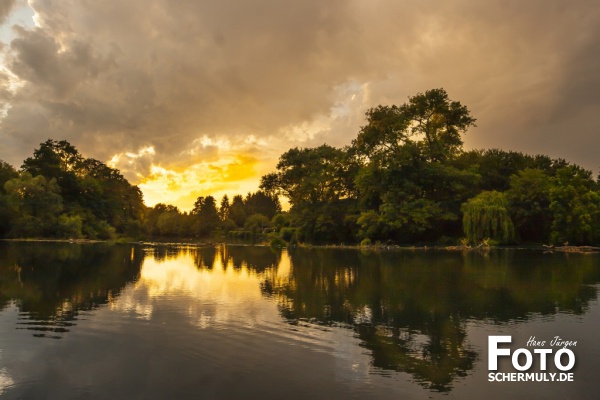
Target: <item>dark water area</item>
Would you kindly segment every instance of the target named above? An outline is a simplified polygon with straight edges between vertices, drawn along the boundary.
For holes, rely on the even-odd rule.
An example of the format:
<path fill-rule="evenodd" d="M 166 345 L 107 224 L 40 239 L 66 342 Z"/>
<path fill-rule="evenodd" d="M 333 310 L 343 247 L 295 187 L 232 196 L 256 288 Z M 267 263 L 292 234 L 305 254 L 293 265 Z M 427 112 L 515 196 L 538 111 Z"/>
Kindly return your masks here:
<path fill-rule="evenodd" d="M 531 251 L 451 252 L 419 251 L 362 252 L 354 249 L 309 249 L 277 250 L 255 246 L 224 246 L 214 247 L 46 243 L 4 243 L 0 243 L 0 399 L 97 399 L 366 398 L 381 399 L 474 398 L 596 398 L 600 387 L 596 370 L 600 357 L 600 346 L 596 333 L 600 327 L 600 254 L 551 254 Z M 550 342 L 555 336 L 578 343 L 570 348 L 576 358 L 572 382 L 488 382 L 488 336 L 512 335 L 512 351 L 525 346 L 530 337 Z M 510 363 L 510 357 L 500 357 L 500 371 L 517 372 Z M 550 372 L 558 372 L 549 356 Z M 540 372 L 539 364 L 529 371 Z"/>

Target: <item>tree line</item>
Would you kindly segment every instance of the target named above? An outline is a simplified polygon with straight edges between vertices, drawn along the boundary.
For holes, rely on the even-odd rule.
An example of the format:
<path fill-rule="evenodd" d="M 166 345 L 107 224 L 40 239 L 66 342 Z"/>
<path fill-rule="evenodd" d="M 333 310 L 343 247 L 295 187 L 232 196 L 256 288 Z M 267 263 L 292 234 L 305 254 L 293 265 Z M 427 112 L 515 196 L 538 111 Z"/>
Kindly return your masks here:
<path fill-rule="evenodd" d="M 333 243 L 357 244 L 382 243 L 411 244 L 546 243 L 587 245 L 600 243 L 600 184 L 590 171 L 561 159 L 494 149 L 464 151 L 463 136 L 476 122 L 467 107 L 450 99 L 444 89 L 433 89 L 412 96 L 401 106 L 377 106 L 366 111 L 366 123 L 349 146 L 337 148 L 325 144 L 314 148 L 292 148 L 281 155 L 275 171 L 262 177 L 259 191 L 245 196 L 223 197 L 218 204 L 213 196 L 199 197 L 190 212 L 182 212 L 175 206 L 164 204 L 148 207 L 144 205 L 141 192 L 114 169 L 97 160 L 84 158 L 69 142 L 50 140 L 42 143 L 18 170 L 0 161 L 0 234 L 4 237 L 80 237 L 106 239 L 121 236 L 134 238 L 153 237 L 234 237 L 267 239 L 280 246 L 301 242 L 318 244 Z M 281 212 L 280 196 L 286 197 L 290 205 L 289 211 Z"/>
<path fill-rule="evenodd" d="M 563 160 L 541 155 L 532 156 L 518 152 L 493 149 L 464 151 L 463 136 L 476 122 L 467 107 L 450 99 L 444 89 L 433 89 L 408 98 L 408 102 L 400 106 L 377 106 L 366 111 L 366 122 L 350 145 L 342 149 L 324 145 L 314 148 L 293 148 L 281 155 L 276 171 L 261 178 L 261 188 L 268 193 L 287 196 L 291 205 L 289 216 L 300 241 L 319 243 L 369 243 L 374 242 L 451 244 L 462 238 L 461 242 L 475 244 L 487 241 L 502 244 L 527 243 L 546 243 L 597 244 L 600 240 L 600 196 L 598 180 L 594 179 L 591 172 Z"/>
<path fill-rule="evenodd" d="M 116 170 L 95 159 L 85 158 L 67 141 L 48 140 L 35 150 L 33 156 L 26 159 L 18 172 L 6 162 L 0 162 L 0 234 L 5 237 L 44 237 L 109 239 L 118 234 L 136 235 L 140 233 L 145 208 L 140 189 L 131 184 Z"/>
<path fill-rule="evenodd" d="M 248 193 L 246 197 L 235 195 L 230 202 L 229 197 L 224 195 L 218 205 L 214 196 L 198 197 L 193 208 L 190 212 L 180 212 L 178 208 L 171 205 L 159 204 L 147 209 L 144 220 L 144 227 L 147 234 L 153 237 L 161 236 L 166 237 L 222 237 L 253 239 L 261 238 L 263 233 L 270 228 L 272 219 L 281 212 L 281 205 L 277 197 L 271 196 L 262 191 L 258 191 L 254 193 Z"/>
<path fill-rule="evenodd" d="M 0 161 L 0 237 L 15 238 L 65 238 L 114 239 L 118 237 L 138 238 L 159 237 L 183 237 L 188 238 L 207 237 L 241 230 L 245 237 L 255 237 L 271 225 L 272 218 L 282 210 L 279 199 L 259 190 L 244 197 L 237 195 L 230 201 L 226 194 L 217 205 L 213 196 L 198 197 L 191 212 L 182 212 L 174 205 L 160 204 L 150 207 L 144 206 L 142 194 L 138 187 L 130 184 L 119 171 L 97 160 L 84 158 L 70 142 L 49 139 L 34 151 L 33 156 L 26 159 L 19 171 L 4 161 Z"/>

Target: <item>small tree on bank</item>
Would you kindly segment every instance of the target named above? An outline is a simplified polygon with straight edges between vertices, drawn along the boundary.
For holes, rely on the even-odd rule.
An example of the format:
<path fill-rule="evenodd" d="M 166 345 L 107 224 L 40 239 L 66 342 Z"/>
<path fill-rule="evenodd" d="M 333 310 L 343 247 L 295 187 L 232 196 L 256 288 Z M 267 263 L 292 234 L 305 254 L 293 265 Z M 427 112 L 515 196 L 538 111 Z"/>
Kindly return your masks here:
<path fill-rule="evenodd" d="M 478 243 L 488 238 L 503 243 L 511 243 L 514 239 L 514 227 L 509 214 L 508 203 L 503 193 L 495 191 L 485 191 L 472 198 L 462 205 L 463 219 L 463 227 L 464 233 L 470 243 Z"/>

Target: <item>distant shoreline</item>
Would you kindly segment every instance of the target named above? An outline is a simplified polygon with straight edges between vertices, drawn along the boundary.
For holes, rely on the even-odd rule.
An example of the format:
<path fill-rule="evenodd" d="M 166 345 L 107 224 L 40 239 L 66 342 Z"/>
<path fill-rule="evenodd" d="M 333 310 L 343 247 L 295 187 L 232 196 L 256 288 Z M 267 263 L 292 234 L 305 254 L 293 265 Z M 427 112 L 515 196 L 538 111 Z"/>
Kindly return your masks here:
<path fill-rule="evenodd" d="M 115 242 L 108 240 L 84 239 L 56 239 L 34 238 L 2 238 L 0 241 L 5 242 L 40 242 L 63 243 L 75 243 L 79 244 L 94 243 L 104 243 Z"/>
<path fill-rule="evenodd" d="M 512 246 L 479 246 L 475 247 L 467 246 L 450 246 L 428 245 L 419 246 L 411 245 L 371 245 L 367 246 L 339 244 L 314 245 L 310 244 L 299 244 L 299 245 L 291 247 L 324 249 L 350 249 L 370 251 L 393 250 L 428 251 L 469 252 L 483 252 L 493 250 L 521 250 L 569 253 L 600 253 L 600 247 L 586 246 L 548 246 L 541 244 L 534 244 L 527 246 L 518 245 Z M 236 246 L 247 246 L 270 247 L 267 242 L 255 243 L 230 243 L 219 241 L 191 241 L 187 242 L 173 241 L 144 240 L 136 241 L 102 240 L 92 239 L 56 239 L 34 238 L 1 238 L 0 242 L 58 243 L 87 244 L 107 243 L 110 244 L 138 244 L 150 246 L 183 246 L 206 247 L 221 245 Z M 291 246 L 283 247 L 289 249 Z"/>

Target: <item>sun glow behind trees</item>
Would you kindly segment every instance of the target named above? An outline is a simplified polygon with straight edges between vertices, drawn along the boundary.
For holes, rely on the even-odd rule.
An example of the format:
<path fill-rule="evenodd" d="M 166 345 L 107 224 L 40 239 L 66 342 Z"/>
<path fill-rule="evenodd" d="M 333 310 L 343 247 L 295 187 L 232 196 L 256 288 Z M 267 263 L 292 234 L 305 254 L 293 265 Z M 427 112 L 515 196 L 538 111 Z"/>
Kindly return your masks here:
<path fill-rule="evenodd" d="M 179 210 L 190 212 L 197 197 L 210 195 L 218 199 L 226 195 L 244 194 L 255 191 L 259 185 L 261 176 L 273 170 L 278 156 L 276 149 L 282 146 L 284 139 L 280 137 L 270 143 L 249 133 L 235 140 L 215 139 L 205 135 L 193 141 L 191 145 L 174 158 L 166 162 L 159 157 L 160 149 L 151 145 L 143 146 L 133 152 L 115 153 L 107 163 L 110 167 L 118 169 L 131 181 L 135 183 L 143 192 L 146 205 L 153 206 L 160 203 L 175 205 Z M 286 209 L 286 199 L 282 199 Z"/>

